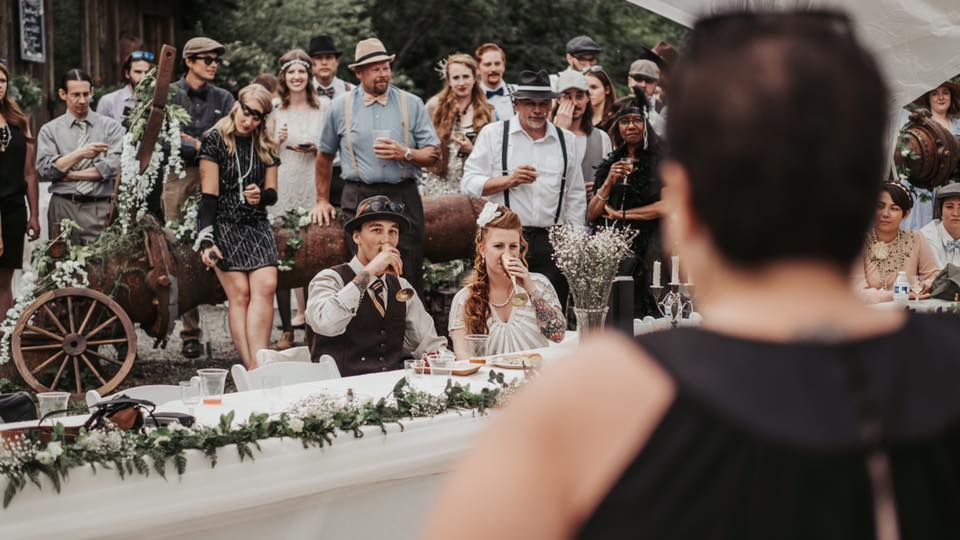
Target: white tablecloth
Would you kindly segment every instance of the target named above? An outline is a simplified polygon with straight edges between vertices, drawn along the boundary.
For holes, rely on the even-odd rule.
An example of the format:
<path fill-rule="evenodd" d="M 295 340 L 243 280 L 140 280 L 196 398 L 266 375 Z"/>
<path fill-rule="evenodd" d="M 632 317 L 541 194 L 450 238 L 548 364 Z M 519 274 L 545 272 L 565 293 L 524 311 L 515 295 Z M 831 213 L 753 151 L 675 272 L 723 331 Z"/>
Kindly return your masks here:
<path fill-rule="evenodd" d="M 893 301 L 876 303 L 871 305 L 878 309 L 889 309 L 893 310 L 907 308 L 914 311 L 921 312 L 929 312 L 948 311 L 956 308 L 958 303 L 934 298 L 930 298 L 917 301 L 911 300 L 906 306 L 892 302 Z"/>
<path fill-rule="evenodd" d="M 236 540 L 244 538 L 294 539 L 305 538 L 359 539 L 374 538 L 414 538 L 436 490 L 454 459 L 462 453 L 490 418 L 452 412 L 433 418 L 406 420 L 402 433 L 398 425 L 389 426 L 386 437 L 376 428 L 365 428 L 362 439 L 342 433 L 330 447 L 304 449 L 300 441 L 273 439 L 261 442 L 262 452 L 254 450 L 255 462 L 240 462 L 235 446 L 221 448 L 215 469 L 199 451 L 188 452 L 187 472 L 180 478 L 169 463 L 166 481 L 153 473 L 148 477 L 133 475 L 122 481 L 114 470 L 74 469 L 59 495 L 45 479 L 42 491 L 31 485 L 17 495 L 9 508 L 0 511 L 0 539 L 29 538 L 192 538 Z M 397 371 L 284 387 L 282 401 L 288 403 L 319 391 L 342 395 L 351 387 L 359 399 L 385 397 L 403 373 Z M 221 414 L 234 409 L 238 422 L 254 411 L 265 411 L 266 401 L 259 390 L 226 395 L 221 407 L 199 406 L 196 413 L 199 422 L 215 424 Z M 576 342 L 575 334 L 559 345 L 540 350 L 548 364 L 572 349 Z M 445 387 L 447 377 L 425 376 L 414 381 L 415 386 L 438 393 Z M 486 367 L 478 375 L 456 379 L 477 388 L 487 379 Z M 179 401 L 158 407 L 158 411 L 185 410 Z"/>

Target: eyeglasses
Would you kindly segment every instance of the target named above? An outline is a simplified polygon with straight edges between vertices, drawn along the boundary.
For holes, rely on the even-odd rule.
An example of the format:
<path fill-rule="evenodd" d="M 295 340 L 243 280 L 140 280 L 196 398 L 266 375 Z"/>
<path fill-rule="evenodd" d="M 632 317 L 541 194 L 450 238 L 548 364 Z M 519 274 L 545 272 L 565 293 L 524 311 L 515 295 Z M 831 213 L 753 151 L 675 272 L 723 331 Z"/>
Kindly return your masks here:
<path fill-rule="evenodd" d="M 261 121 L 265 120 L 268 114 L 257 110 L 250 107 L 241 101 L 240 106 L 243 111 L 246 115 L 251 116 Z"/>
<path fill-rule="evenodd" d="M 644 119 L 635 117 L 626 117 L 618 120 L 618 126 L 623 127 L 628 127 L 629 125 L 642 126 L 644 125 Z"/>
<path fill-rule="evenodd" d="M 401 202 L 372 201 L 365 206 L 362 212 L 357 213 L 364 213 L 368 211 L 377 212 L 382 212 L 386 211 L 396 213 L 402 213 L 405 207 L 405 205 Z"/>
<path fill-rule="evenodd" d="M 573 55 L 578 61 L 585 62 L 596 62 L 597 60 L 596 56 L 592 55 Z"/>
<path fill-rule="evenodd" d="M 649 84 L 658 82 L 658 79 L 653 78 L 642 75 L 630 75 L 630 78 L 639 83 L 643 82 Z"/>
<path fill-rule="evenodd" d="M 581 71 L 582 74 L 605 72 L 604 67 L 598 64 L 593 65 L 582 70 Z"/>
<path fill-rule="evenodd" d="M 221 60 L 219 57 L 197 56 L 194 56 L 193 59 L 203 61 L 205 65 L 209 66 L 214 63 L 220 64 Z"/>
<path fill-rule="evenodd" d="M 132 61 L 144 60 L 148 62 L 153 62 L 156 57 L 154 53 L 147 51 L 138 51 L 131 52 L 130 57 Z"/>

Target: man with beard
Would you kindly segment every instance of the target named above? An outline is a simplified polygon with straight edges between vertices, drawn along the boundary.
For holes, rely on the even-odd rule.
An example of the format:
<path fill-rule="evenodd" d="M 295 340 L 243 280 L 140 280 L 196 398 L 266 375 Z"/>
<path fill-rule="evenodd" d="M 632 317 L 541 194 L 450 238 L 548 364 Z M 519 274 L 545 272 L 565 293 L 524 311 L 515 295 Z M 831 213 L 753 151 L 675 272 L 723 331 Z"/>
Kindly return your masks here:
<path fill-rule="evenodd" d="M 460 189 L 466 195 L 484 198 L 507 207 L 519 215 L 524 225 L 523 232 L 528 245 L 527 260 L 530 271 L 545 275 L 555 286 L 562 306 L 567 301 L 568 285 L 551 257 L 553 251 L 548 236 L 548 228 L 561 223 L 585 228 L 586 196 L 581 166 L 578 161 L 574 134 L 547 121 L 553 99 L 559 96 L 551 90 L 548 72 L 521 71 L 513 97 L 516 114 L 515 118 L 488 124 L 478 134 L 473 151 L 467 159 Z"/>
<path fill-rule="evenodd" d="M 595 171 L 613 149 L 610 138 L 604 130 L 594 128 L 592 121 L 594 112 L 590 101 L 588 83 L 584 74 L 573 71 L 565 71 L 559 75 L 557 86 L 560 96 L 554 109 L 554 124 L 558 127 L 569 130 L 575 135 L 578 161 L 581 165 L 586 192 L 592 194 Z"/>
<path fill-rule="evenodd" d="M 122 69 L 123 78 L 126 83 L 123 87 L 100 98 L 95 111 L 99 114 L 112 118 L 122 124 L 128 112 L 136 107 L 136 99 L 134 95 L 134 89 L 151 69 L 155 58 L 154 53 L 147 51 L 137 50 L 130 53 L 124 63 Z"/>
<path fill-rule="evenodd" d="M 199 158 L 200 142 L 205 132 L 230 111 L 235 99 L 229 92 L 212 84 L 226 48 L 212 38 L 198 37 L 189 40 L 184 46 L 182 54 L 187 71 L 183 77 L 171 85 L 174 89 L 172 102 L 184 107 L 191 116 L 191 122 L 182 127 L 180 152 L 183 160 L 185 176 L 181 179 L 172 173 L 167 176 L 164 184 L 162 198 L 164 216 L 167 221 L 179 220 L 183 217 L 182 206 L 186 199 L 197 197 L 200 189 Z M 180 335 L 183 340 L 182 353 L 185 358 L 197 358 L 202 354 L 199 312 L 194 308 L 181 316 L 183 327 Z"/>
<path fill-rule="evenodd" d="M 664 137 L 666 127 L 665 110 L 662 115 L 657 106 L 658 101 L 655 97 L 661 74 L 660 68 L 655 62 L 645 59 L 635 60 L 631 65 L 628 76 L 628 85 L 635 97 L 636 102 L 646 109 L 649 123 L 658 136 Z M 624 106 L 630 106 L 629 102 Z"/>
<path fill-rule="evenodd" d="M 502 77 L 505 71 L 505 64 L 506 60 L 505 53 L 501 47 L 495 43 L 487 42 L 478 47 L 475 52 L 475 58 L 478 63 L 478 68 L 481 88 L 485 93 L 487 100 L 494 108 L 499 120 L 506 120 L 514 115 L 514 111 L 507 87 Z"/>
<path fill-rule="evenodd" d="M 422 287 L 423 241 L 424 220 L 422 203 L 416 180 L 422 167 L 434 164 L 439 156 L 439 141 L 421 98 L 390 85 L 392 79 L 391 64 L 396 56 L 388 53 L 379 38 L 361 40 L 356 47 L 354 64 L 350 64 L 361 84 L 332 103 L 322 130 L 316 165 L 317 202 L 310 214 L 313 222 L 325 226 L 335 219 L 336 212 L 329 199 L 333 159 L 338 151 L 342 161 L 342 176 L 346 182 L 341 197 L 341 211 L 347 219 L 354 217 L 360 201 L 378 195 L 384 195 L 394 202 L 402 203 L 411 224 L 401 236 L 400 247 L 405 277 L 419 292 Z M 348 245 L 355 254 L 356 246 L 348 236 Z"/>

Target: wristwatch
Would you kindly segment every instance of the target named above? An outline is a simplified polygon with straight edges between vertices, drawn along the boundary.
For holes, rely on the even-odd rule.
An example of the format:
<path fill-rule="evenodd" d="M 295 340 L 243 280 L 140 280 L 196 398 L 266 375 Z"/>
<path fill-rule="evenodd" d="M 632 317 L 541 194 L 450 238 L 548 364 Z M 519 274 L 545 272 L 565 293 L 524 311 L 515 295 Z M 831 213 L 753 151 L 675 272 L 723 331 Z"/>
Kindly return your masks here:
<path fill-rule="evenodd" d="M 408 147 L 405 152 L 403 156 L 403 159 L 408 162 L 411 162 L 413 159 L 412 149 Z"/>

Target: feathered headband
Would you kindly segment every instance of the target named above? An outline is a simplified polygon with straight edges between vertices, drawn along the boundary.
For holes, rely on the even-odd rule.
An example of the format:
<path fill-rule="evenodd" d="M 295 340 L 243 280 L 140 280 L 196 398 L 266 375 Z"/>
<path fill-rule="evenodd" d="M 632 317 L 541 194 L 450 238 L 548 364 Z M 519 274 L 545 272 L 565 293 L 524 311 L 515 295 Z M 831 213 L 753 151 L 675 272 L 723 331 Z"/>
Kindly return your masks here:
<path fill-rule="evenodd" d="M 487 201 L 476 221 L 476 223 L 480 228 L 484 227 L 492 221 L 502 216 L 502 212 L 499 211 L 499 205 Z"/>

